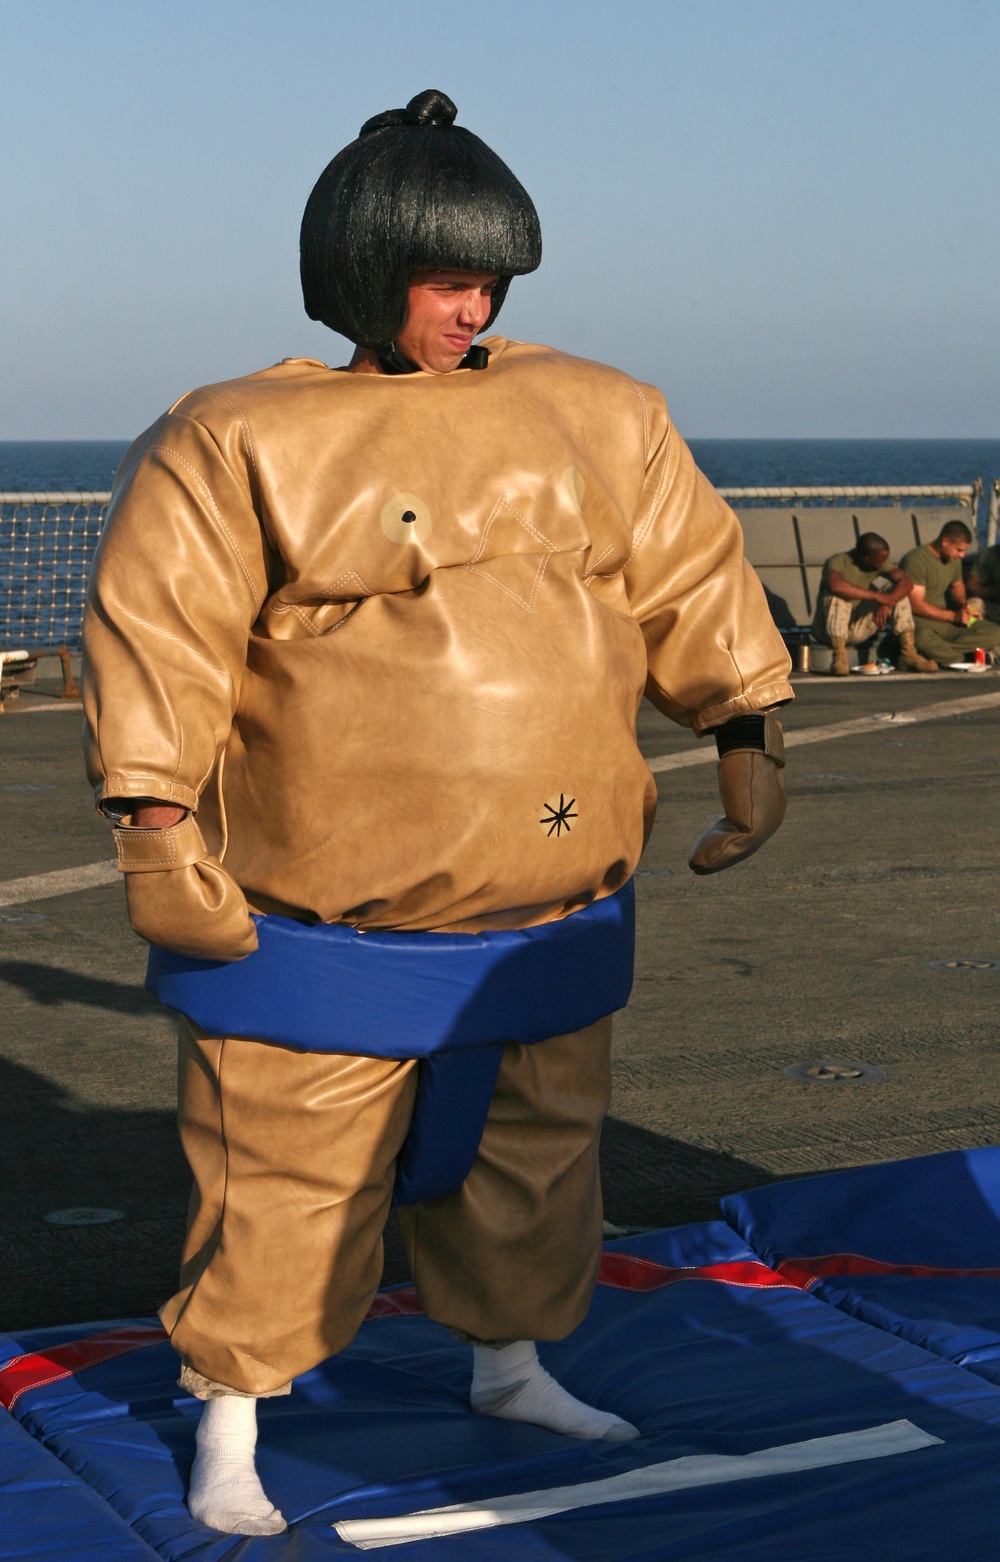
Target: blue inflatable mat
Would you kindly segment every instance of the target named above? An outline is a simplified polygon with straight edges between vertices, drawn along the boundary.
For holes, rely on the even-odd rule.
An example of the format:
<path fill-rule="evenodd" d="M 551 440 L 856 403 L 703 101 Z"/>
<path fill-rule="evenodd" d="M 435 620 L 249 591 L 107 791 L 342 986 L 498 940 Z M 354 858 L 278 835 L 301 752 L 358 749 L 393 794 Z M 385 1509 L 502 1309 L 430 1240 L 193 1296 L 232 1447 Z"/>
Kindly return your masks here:
<path fill-rule="evenodd" d="M 265 1488 L 291 1522 L 287 1534 L 262 1540 L 223 1536 L 193 1522 L 183 1503 L 199 1406 L 176 1388 L 177 1360 L 152 1322 L 42 1331 L 0 1341 L 0 1392 L 10 1404 L 21 1446 L 28 1433 L 49 1469 L 55 1460 L 66 1476 L 46 1547 L 12 1506 L 0 1543 L 2 1558 L 153 1555 L 171 1562 L 309 1562 L 374 1554 L 412 1562 L 649 1562 L 655 1559 L 710 1558 L 723 1562 L 772 1562 L 780 1554 L 837 1562 L 879 1556 L 879 1562 L 993 1555 L 1000 1530 L 1000 1392 L 992 1384 L 833 1308 L 765 1267 L 732 1229 L 720 1221 L 611 1243 L 588 1319 L 566 1342 L 540 1347 L 543 1360 L 573 1393 L 634 1420 L 643 1436 L 628 1446 L 574 1441 L 536 1428 L 475 1415 L 469 1409 L 470 1352 L 420 1313 L 408 1287 L 382 1292 L 352 1347 L 295 1382 L 292 1395 L 260 1404 L 259 1465 Z M 133 1553 L 99 1545 L 125 1528 L 138 1549 Z M 91 1552 L 66 1536 L 93 1536 Z"/>
<path fill-rule="evenodd" d="M 72 1558 L 77 1562 L 154 1562 L 157 1555 L 94 1489 L 51 1453 L 10 1416 L 0 1411 L 0 1557 L 21 1559 Z"/>
<path fill-rule="evenodd" d="M 911 1341 L 1000 1385 L 1000 1148 L 990 1147 L 946 1153 L 862 1168 L 769 1186 L 723 1200 L 723 1210 L 732 1224 L 769 1266 L 809 1287 L 813 1294 L 868 1322 Z"/>

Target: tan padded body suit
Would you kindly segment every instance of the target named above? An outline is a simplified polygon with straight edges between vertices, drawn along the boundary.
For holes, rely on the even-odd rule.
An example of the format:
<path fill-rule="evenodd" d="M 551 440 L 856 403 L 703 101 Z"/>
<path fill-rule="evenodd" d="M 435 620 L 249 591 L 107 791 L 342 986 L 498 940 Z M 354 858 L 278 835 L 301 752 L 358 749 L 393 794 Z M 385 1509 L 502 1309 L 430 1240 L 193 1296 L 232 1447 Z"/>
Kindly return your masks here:
<path fill-rule="evenodd" d="M 633 871 L 653 822 L 656 788 L 634 738 L 643 689 L 667 715 L 700 733 L 730 716 L 790 699 L 788 659 L 743 551 L 738 521 L 697 469 L 656 391 L 602 366 L 494 337 L 486 371 L 392 377 L 348 375 L 304 359 L 188 395 L 131 448 L 116 482 L 85 627 L 88 769 L 99 798 L 151 796 L 195 808 L 207 841 L 257 909 L 371 927 L 484 929 L 546 922 L 616 890 Z M 352 1338 L 378 1281 L 395 1160 L 412 1112 L 414 1068 L 388 1060 L 301 1054 L 257 1042 L 205 1037 L 182 1025 L 181 1128 L 196 1184 L 179 1293 L 162 1310 L 194 1392 L 272 1393 Z M 602 1216 L 596 1151 L 609 1093 L 609 1020 L 580 1033 L 506 1051 L 478 1161 L 459 1193 L 401 1214 L 415 1282 L 430 1316 L 474 1337 L 561 1338 L 584 1318 L 596 1274 Z"/>
<path fill-rule="evenodd" d="M 88 768 L 98 796 L 152 796 L 198 809 L 201 829 L 255 907 L 364 926 L 476 929 L 544 922 L 619 888 L 635 868 L 655 813 L 656 788 L 635 742 L 635 716 L 644 688 L 669 716 L 699 731 L 732 715 L 790 699 L 788 659 L 743 552 L 738 521 L 696 468 L 658 393 L 616 371 L 547 349 L 493 339 L 486 371 L 390 377 L 345 374 L 304 359 L 188 395 L 131 448 L 116 481 L 85 624 Z M 569 829 L 550 823 L 572 801 Z"/>

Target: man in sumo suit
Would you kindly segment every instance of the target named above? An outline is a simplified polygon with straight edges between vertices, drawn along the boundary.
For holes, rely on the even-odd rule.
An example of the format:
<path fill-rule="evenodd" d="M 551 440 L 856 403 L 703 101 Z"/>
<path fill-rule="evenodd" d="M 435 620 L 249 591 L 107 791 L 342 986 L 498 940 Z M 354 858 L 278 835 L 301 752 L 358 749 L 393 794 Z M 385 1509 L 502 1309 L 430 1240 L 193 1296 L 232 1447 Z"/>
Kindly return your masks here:
<path fill-rule="evenodd" d="M 113 821 L 133 929 L 155 946 L 228 973 L 250 970 L 273 918 L 307 937 L 380 933 L 419 935 L 429 949 L 442 935 L 567 937 L 625 893 L 653 824 L 657 789 L 635 741 L 636 714 L 644 692 L 667 717 L 717 741 L 723 816 L 694 846 L 692 869 L 709 874 L 749 856 L 777 829 L 785 811 L 780 723 L 769 712 L 791 698 L 788 658 L 743 551 L 738 520 L 697 469 L 658 391 L 612 368 L 482 332 L 494 322 L 512 278 L 539 266 L 542 242 L 535 207 L 505 164 L 456 119 L 450 99 L 433 90 L 374 118 L 326 168 L 308 200 L 300 241 L 306 311 L 358 345 L 346 370 L 304 358 L 186 394 L 131 447 L 118 473 L 91 592 L 85 635 L 87 759 L 99 806 Z M 204 1401 L 188 1503 L 194 1516 L 219 1530 L 264 1535 L 286 1527 L 255 1474 L 256 1404 L 352 1341 L 378 1286 L 395 1168 L 412 1119 L 420 1069 L 397 1034 L 392 1056 L 302 1049 L 259 1032 L 216 1033 L 181 1019 L 179 1123 L 195 1186 L 178 1291 L 160 1314 L 183 1363 L 181 1386 Z M 474 1166 L 456 1191 L 400 1211 L 413 1278 L 424 1310 L 473 1347 L 472 1408 L 582 1438 L 628 1440 L 637 1428 L 571 1397 L 540 1367 L 534 1341 L 565 1338 L 587 1315 L 603 1234 L 597 1146 L 610 1088 L 611 997 L 585 1023 L 555 1024 L 532 1044 L 507 1042 Z M 274 1005 L 303 984 L 291 968 Z"/>

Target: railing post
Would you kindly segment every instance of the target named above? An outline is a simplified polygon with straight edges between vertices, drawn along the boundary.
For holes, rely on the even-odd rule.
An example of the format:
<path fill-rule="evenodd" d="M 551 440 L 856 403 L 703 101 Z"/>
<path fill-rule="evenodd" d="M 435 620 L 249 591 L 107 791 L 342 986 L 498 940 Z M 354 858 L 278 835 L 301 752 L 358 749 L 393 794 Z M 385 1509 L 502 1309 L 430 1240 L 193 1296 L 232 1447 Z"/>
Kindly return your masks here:
<path fill-rule="evenodd" d="M 80 690 L 76 687 L 73 676 L 70 650 L 65 646 L 60 646 L 57 650 L 57 654 L 60 660 L 63 680 L 63 687 L 60 694 L 60 699 L 77 699 L 81 697 Z"/>
<path fill-rule="evenodd" d="M 998 523 L 1000 523 L 1000 478 L 994 480 L 990 497 L 986 537 L 986 547 L 993 546 L 997 540 Z"/>

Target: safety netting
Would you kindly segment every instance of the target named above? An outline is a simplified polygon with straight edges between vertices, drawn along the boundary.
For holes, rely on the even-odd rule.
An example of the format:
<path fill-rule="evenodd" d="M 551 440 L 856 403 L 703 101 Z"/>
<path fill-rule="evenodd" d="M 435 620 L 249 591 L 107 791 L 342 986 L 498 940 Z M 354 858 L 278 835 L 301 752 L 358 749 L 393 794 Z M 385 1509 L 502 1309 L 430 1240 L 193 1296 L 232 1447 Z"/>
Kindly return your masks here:
<path fill-rule="evenodd" d="M 109 493 L 0 493 L 0 650 L 66 648 L 71 651 L 80 649 L 87 579 L 100 536 Z"/>

